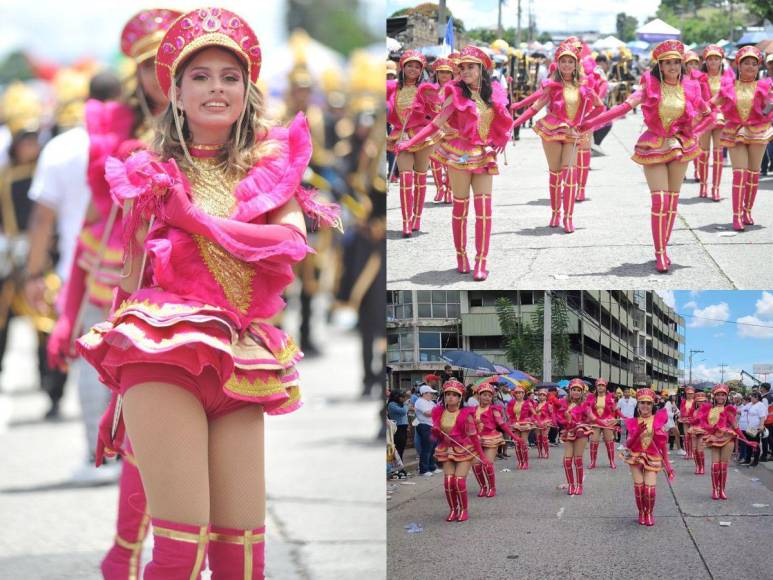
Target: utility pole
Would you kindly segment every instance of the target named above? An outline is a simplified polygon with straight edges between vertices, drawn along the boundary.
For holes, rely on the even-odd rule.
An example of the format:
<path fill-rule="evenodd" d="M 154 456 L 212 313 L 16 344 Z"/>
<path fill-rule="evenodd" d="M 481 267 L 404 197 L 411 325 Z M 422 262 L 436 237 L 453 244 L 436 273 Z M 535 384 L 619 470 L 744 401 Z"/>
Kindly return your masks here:
<path fill-rule="evenodd" d="M 517 0 L 517 17 L 516 40 L 516 48 L 520 48 L 521 38 L 521 19 L 522 13 L 521 4 L 521 0 Z"/>
<path fill-rule="evenodd" d="M 544 309 L 543 332 L 543 382 L 549 382 L 552 380 L 552 314 L 551 293 L 547 289 L 544 293 Z"/>
<path fill-rule="evenodd" d="M 719 364 L 721 375 L 721 383 L 724 383 L 724 379 L 725 369 L 727 366 L 727 364 L 725 363 L 721 363 Z"/>
<path fill-rule="evenodd" d="M 438 22 L 437 27 L 438 45 L 442 44 L 445 37 L 445 31 L 447 24 L 447 19 L 446 0 L 439 0 L 438 11 Z M 450 48 L 453 50 L 453 47 Z"/>
<path fill-rule="evenodd" d="M 702 353 L 705 351 L 701 350 L 695 350 L 691 349 L 689 352 L 689 379 L 688 384 L 692 386 L 692 366 L 693 354 Z"/>
<path fill-rule="evenodd" d="M 502 38 L 502 5 L 504 0 L 498 0 L 498 15 L 497 34 L 498 38 Z"/>

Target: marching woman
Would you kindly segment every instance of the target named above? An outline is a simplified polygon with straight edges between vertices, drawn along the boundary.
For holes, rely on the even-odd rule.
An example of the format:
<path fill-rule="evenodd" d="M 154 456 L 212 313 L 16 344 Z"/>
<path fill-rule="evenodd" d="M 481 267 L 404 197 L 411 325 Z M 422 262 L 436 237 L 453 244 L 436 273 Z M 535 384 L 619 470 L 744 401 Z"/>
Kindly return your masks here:
<path fill-rule="evenodd" d="M 715 118 L 708 104 L 702 99 L 700 85 L 686 76 L 683 65 L 684 46 L 679 40 L 667 40 L 657 45 L 653 51 L 654 68 L 641 76 L 642 87 L 622 103 L 584 123 L 582 129 L 594 129 L 605 125 L 641 104 L 647 130 L 638 139 L 632 159 L 642 166 L 651 193 L 651 227 L 656 259 L 656 267 L 659 272 L 668 272 L 671 262 L 667 254 L 667 247 L 676 217 L 679 195 L 688 163 L 701 153 L 696 137 L 712 123 Z"/>
<path fill-rule="evenodd" d="M 646 388 L 637 390 L 637 401 L 638 417 L 625 419 L 628 436 L 625 443 L 626 451 L 623 459 L 630 467 L 634 485 L 635 502 L 639 513 L 638 525 L 654 526 L 653 515 L 656 497 L 656 487 L 657 475 L 664 467 L 670 481 L 674 480 L 675 474 L 669 460 L 667 447 L 668 433 L 664 428 L 668 419 L 666 409 L 662 408 L 653 415 L 654 393 L 651 389 Z"/>
<path fill-rule="evenodd" d="M 456 134 L 441 141 L 435 149 L 435 156 L 447 165 L 453 197 L 452 230 L 457 259 L 457 272 L 470 273 L 470 267 L 466 249 L 467 218 L 469 205 L 469 193 L 472 188 L 476 216 L 475 229 L 476 254 L 473 273 L 474 280 L 483 281 L 488 277 L 487 260 L 492 224 L 492 192 L 493 176 L 498 174 L 496 155 L 506 147 L 512 126 L 512 120 L 507 105 L 507 96 L 499 83 L 492 83 L 490 75 L 493 63 L 486 53 L 474 46 L 467 46 L 461 50 L 457 61 L 460 72 L 460 79 L 445 85 L 445 99 L 438 114 L 429 125 L 406 142 L 396 145 L 399 151 L 408 150 L 438 134 L 446 125 Z"/>
<path fill-rule="evenodd" d="M 703 435 L 705 434 L 705 430 L 700 420 L 699 413 L 702 406 L 706 404 L 707 399 L 706 394 L 702 391 L 697 391 L 695 395 L 695 406 L 690 418 L 690 430 L 692 441 L 693 456 L 695 464 L 695 475 L 701 475 L 705 474 L 705 456 Z"/>
<path fill-rule="evenodd" d="M 711 449 L 712 461 L 711 470 L 712 492 L 712 499 L 718 499 L 727 500 L 726 487 L 729 461 L 735 445 L 735 440 L 738 439 L 755 448 L 757 444 L 747 440 L 737 425 L 737 409 L 728 402 L 729 388 L 724 384 L 718 384 L 712 391 L 714 398 L 713 406 L 708 403 L 702 405 L 696 418 L 703 430 L 703 444 Z"/>
<path fill-rule="evenodd" d="M 686 460 L 693 459 L 693 436 L 691 430 L 691 421 L 693 413 L 698 409 L 695 403 L 695 389 L 691 386 L 685 386 L 685 398 L 681 401 L 679 417 L 678 421 L 683 425 L 684 445 L 686 454 L 684 458 Z"/>
<path fill-rule="evenodd" d="M 505 442 L 501 432 L 504 431 L 514 442 L 516 437 L 507 424 L 501 408 L 492 404 L 495 394 L 494 388 L 490 382 L 485 382 L 477 387 L 477 393 L 479 404 L 475 409 L 475 418 L 483 450 L 488 463 L 484 463 L 478 460 L 474 462 L 472 469 L 480 487 L 479 497 L 494 497 L 496 493 L 496 486 L 494 464 L 498 447 Z"/>
<path fill-rule="evenodd" d="M 690 50 L 684 53 L 684 66 L 687 77 L 698 82 L 701 87 L 703 101 L 709 101 L 711 96 L 708 92 L 708 87 L 705 81 L 706 76 L 701 70 L 701 62 L 700 58 L 696 52 Z M 707 197 L 706 188 L 707 174 L 706 176 L 708 153 L 701 147 L 701 153 L 693 160 L 694 180 L 700 182 L 700 197 Z"/>
<path fill-rule="evenodd" d="M 292 266 L 310 251 L 305 234 L 304 212 L 322 223 L 338 223 L 337 208 L 320 204 L 300 184 L 312 152 L 308 124 L 300 114 L 289 127 L 269 128 L 262 116 L 264 102 L 256 85 L 262 60 L 259 42 L 249 25 L 235 13 L 219 8 L 203 8 L 178 17 L 163 36 L 155 58 L 156 76 L 170 103 L 157 125 L 156 154 L 140 150 L 123 162 L 113 158 L 106 160 L 105 173 L 113 197 L 124 209 L 125 271 L 110 320 L 96 325 L 78 341 L 78 352 L 99 371 L 100 379 L 114 391 L 111 406 L 100 424 L 100 446 L 109 453 L 121 449 L 125 423 L 142 477 L 153 525 L 154 544 L 152 561 L 145 568 L 144 578 L 198 578 L 206 558 L 214 577 L 264 578 L 265 496 L 263 414 L 285 414 L 300 407 L 299 382 L 295 365 L 302 355 L 288 335 L 266 322 L 284 309 L 281 293 L 293 279 Z"/>
<path fill-rule="evenodd" d="M 767 143 L 773 138 L 771 103 L 773 87 L 773 78 L 758 79 L 762 55 L 755 46 L 746 46 L 737 51 L 735 58 L 738 73 L 735 79 L 724 77 L 718 95 L 713 99 L 723 113 L 726 122 L 721 135 L 721 145 L 728 148 L 733 170 L 732 201 L 733 211 L 733 230 L 742 231 L 746 225 L 755 225 L 751 214 L 758 190 L 761 163 Z"/>
<path fill-rule="evenodd" d="M 589 395 L 586 401 L 591 415 L 593 432 L 590 444 L 590 462 L 588 469 L 595 469 L 599 445 L 602 434 L 604 440 L 611 469 L 617 469 L 614 461 L 615 443 L 614 439 L 618 421 L 615 398 L 613 394 L 607 391 L 607 380 L 599 377 L 596 381 L 596 393 Z"/>
<path fill-rule="evenodd" d="M 568 486 L 568 495 L 582 495 L 584 475 L 583 462 L 583 454 L 588 438 L 593 432 L 591 425 L 592 417 L 583 396 L 586 386 L 582 379 L 576 378 L 569 383 L 569 394 L 556 405 L 555 416 L 557 422 L 561 429 L 560 438 L 564 445 L 564 453 L 563 464 Z M 573 471 L 573 465 L 576 472 L 576 477 Z"/>
<path fill-rule="evenodd" d="M 532 402 L 525 397 L 525 389 L 519 385 L 516 385 L 513 390 L 513 398 L 508 403 L 506 409 L 508 419 L 510 427 L 515 435 L 513 439 L 515 445 L 515 449 L 518 468 L 524 470 L 529 469 L 528 456 L 528 434 L 534 427 Z"/>
<path fill-rule="evenodd" d="M 435 113 L 437 103 L 436 88 L 432 83 L 420 81 L 427 62 L 423 54 L 416 50 L 408 50 L 401 56 L 397 81 L 387 81 L 387 95 L 388 122 L 392 127 L 392 132 L 387 139 L 388 150 L 398 153 L 397 166 L 399 171 L 400 197 L 403 226 L 403 237 L 410 237 L 413 231 L 419 231 L 426 192 L 427 173 L 433 147 L 438 138 L 415 140 L 410 147 L 399 148 L 400 143 L 414 136 Z"/>
<path fill-rule="evenodd" d="M 464 407 L 462 400 L 465 389 L 463 384 L 454 379 L 450 379 L 443 386 L 444 405 L 436 405 L 432 412 L 433 427 L 431 431 L 438 442 L 435 451 L 436 460 L 443 463 L 445 495 L 450 509 L 446 522 L 458 521 L 462 522 L 468 520 L 468 499 L 466 478 L 473 460 L 478 459 L 486 472 L 493 471 L 493 465 L 484 454 L 475 418 L 475 407 Z"/>
<path fill-rule="evenodd" d="M 433 154 L 430 159 L 433 176 L 437 191 L 434 201 L 436 203 L 445 203 L 450 204 L 452 195 L 448 178 L 448 171 L 446 165 Z M 438 110 L 443 98 L 444 88 L 446 84 L 454 79 L 455 66 L 448 58 L 438 58 L 432 64 L 432 69 L 435 75 L 435 85 L 438 92 Z M 444 130 L 443 134 L 444 138 L 447 134 Z"/>
<path fill-rule="evenodd" d="M 548 400 L 548 391 L 544 388 L 540 388 L 537 392 L 538 401 L 534 407 L 533 412 L 533 420 L 536 431 L 536 444 L 538 452 L 538 458 L 549 459 L 549 442 L 548 435 L 549 429 L 556 426 L 553 414 L 553 406 Z"/>
<path fill-rule="evenodd" d="M 581 50 L 573 44 L 564 42 L 558 47 L 554 56 L 557 66 L 551 78 L 543 83 L 540 98 L 514 121 L 514 126 L 520 126 L 548 104 L 548 113 L 534 125 L 534 131 L 540 136 L 549 168 L 549 190 L 552 215 L 549 226 L 557 228 L 561 220 L 562 199 L 564 215 L 563 222 L 565 233 L 575 232 L 572 220 L 577 191 L 578 175 L 576 164 L 577 150 L 589 135 L 585 135 L 578 128 L 596 109 L 603 109 L 603 104 L 585 76 L 579 59 Z"/>
<path fill-rule="evenodd" d="M 702 163 L 699 173 L 700 183 L 700 197 L 707 197 L 709 152 L 711 151 L 712 167 L 712 176 L 711 193 L 713 201 L 721 201 L 719 192 L 723 165 L 721 137 L 722 131 L 726 123 L 725 118 L 721 110 L 716 110 L 716 120 L 712 127 L 700 135 L 699 141 L 702 152 Z M 734 78 L 732 69 L 724 64 L 724 51 L 721 47 L 712 44 L 704 48 L 703 55 L 702 74 L 700 80 L 703 86 L 703 94 L 712 99 L 716 98 L 723 82 L 732 83 Z"/>

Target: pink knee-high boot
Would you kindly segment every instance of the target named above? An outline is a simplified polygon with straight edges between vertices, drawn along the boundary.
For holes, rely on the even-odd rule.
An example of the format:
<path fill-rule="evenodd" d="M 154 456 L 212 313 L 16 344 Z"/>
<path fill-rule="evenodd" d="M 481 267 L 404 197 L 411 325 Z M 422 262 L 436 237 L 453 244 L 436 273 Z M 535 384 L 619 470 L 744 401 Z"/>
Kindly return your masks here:
<path fill-rule="evenodd" d="M 101 572 L 105 580 L 139 580 L 140 562 L 144 539 L 147 535 L 150 522 L 150 516 L 146 510 L 146 499 L 139 471 L 133 463 L 134 459 L 128 455 L 123 458 L 121 476 L 119 486 L 119 499 L 115 539 L 113 545 L 101 563 Z"/>
<path fill-rule="evenodd" d="M 521 469 L 525 470 L 529 470 L 529 448 L 528 444 L 525 440 L 521 446 L 521 452 L 522 462 Z"/>
<path fill-rule="evenodd" d="M 726 490 L 726 486 L 728 474 L 728 464 L 720 461 L 719 478 L 719 498 L 722 500 L 727 500 Z"/>
<path fill-rule="evenodd" d="M 545 459 L 549 459 L 549 441 L 547 433 L 543 434 L 543 455 Z"/>
<path fill-rule="evenodd" d="M 489 250 L 492 222 L 492 205 L 490 193 L 474 194 L 474 205 L 476 214 L 475 231 L 475 236 L 476 254 L 473 278 L 477 281 L 481 281 L 486 280 L 488 276 L 487 263 L 487 257 Z"/>
<path fill-rule="evenodd" d="M 721 178 L 723 169 L 722 148 L 718 149 L 720 150 L 714 149 L 712 153 L 712 159 L 713 163 L 712 170 L 712 199 L 717 202 L 720 201 L 720 193 L 719 193 Z"/>
<path fill-rule="evenodd" d="M 714 500 L 719 500 L 720 478 L 720 464 L 717 462 L 711 464 L 711 470 L 712 498 Z"/>
<path fill-rule="evenodd" d="M 466 481 L 466 477 L 456 476 L 456 488 L 459 508 L 457 521 L 462 522 L 468 520 L 468 498 Z"/>
<path fill-rule="evenodd" d="M 759 184 L 760 172 L 747 170 L 746 173 L 746 184 L 744 189 L 743 204 L 743 213 L 742 220 L 744 224 L 751 225 L 755 225 L 751 213 L 757 195 Z"/>
<path fill-rule="evenodd" d="M 421 219 L 423 211 L 426 194 L 427 172 L 422 172 L 414 171 L 414 187 L 413 208 L 412 231 L 420 231 Z"/>
<path fill-rule="evenodd" d="M 209 567 L 212 572 L 212 580 L 263 580 L 265 564 L 265 526 L 250 530 L 228 528 L 212 525 L 210 529 L 209 537 L 208 556 Z"/>
<path fill-rule="evenodd" d="M 708 197 L 708 152 L 702 150 L 700 154 L 694 161 L 697 169 L 696 173 L 698 181 L 700 182 L 699 189 L 699 197 L 704 198 Z"/>
<path fill-rule="evenodd" d="M 484 476 L 484 469 L 483 464 L 477 463 L 472 466 L 472 470 L 479 486 L 479 490 L 478 497 L 482 497 L 486 496 L 488 490 Z"/>
<path fill-rule="evenodd" d="M 743 169 L 733 169 L 732 199 L 733 223 L 733 229 L 737 231 L 744 231 L 743 214 L 746 182 L 747 176 L 747 171 Z"/>
<path fill-rule="evenodd" d="M 584 470 L 583 465 L 583 458 L 580 456 L 574 456 L 574 464 L 576 472 L 576 476 L 577 484 L 576 486 L 575 495 L 582 495 L 583 493 Z"/>
<path fill-rule="evenodd" d="M 593 469 L 596 467 L 597 455 L 600 442 L 590 441 L 590 463 L 587 469 Z"/>
<path fill-rule="evenodd" d="M 638 521 L 639 525 L 646 525 L 645 513 L 644 508 L 644 483 L 640 484 L 634 483 L 634 490 L 635 500 L 637 508 L 639 514 Z"/>
<path fill-rule="evenodd" d="M 656 257 L 656 267 L 659 272 L 667 272 L 669 268 L 667 256 L 666 257 L 667 232 L 669 217 L 670 199 L 669 192 L 663 191 L 653 191 L 651 194 L 651 228 Z"/>
<path fill-rule="evenodd" d="M 489 464 L 484 467 L 484 472 L 487 482 L 488 486 L 487 497 L 496 497 L 496 478 L 494 469 L 493 464 Z"/>
<path fill-rule="evenodd" d="M 565 233 L 573 233 L 575 230 L 572 219 L 575 200 L 577 180 L 577 171 L 575 167 L 565 167 L 562 170 L 563 194 L 562 192 L 563 202 L 564 216 L 563 220 Z"/>
<path fill-rule="evenodd" d="M 443 201 L 445 197 L 445 184 L 443 179 L 442 168 L 443 167 L 441 163 L 435 159 L 430 159 L 431 170 L 436 189 L 436 195 L 433 201 L 438 204 Z"/>
<path fill-rule="evenodd" d="M 605 444 L 610 465 L 610 469 L 616 469 L 614 454 L 615 448 L 614 450 L 615 445 L 614 441 L 606 441 Z"/>
<path fill-rule="evenodd" d="M 200 574 L 205 562 L 208 542 L 208 526 L 179 523 L 152 518 L 154 542 L 152 561 L 145 567 L 143 580 L 167 580 L 181 578 L 200 579 Z"/>
<path fill-rule="evenodd" d="M 413 195 L 414 179 L 412 170 L 411 171 L 400 172 L 399 181 L 401 209 L 403 226 L 403 237 L 410 237 L 412 232 Z"/>
<path fill-rule="evenodd" d="M 578 150 L 577 155 L 578 184 L 576 198 L 575 198 L 578 203 L 586 200 L 585 192 L 589 173 L 589 168 L 591 153 L 589 149 L 582 150 Z"/>
<path fill-rule="evenodd" d="M 451 522 L 456 520 L 459 514 L 458 510 L 459 507 L 456 486 L 456 477 L 453 475 L 444 475 L 444 488 L 447 501 L 450 509 L 449 514 L 446 519 L 447 522 Z"/>
<path fill-rule="evenodd" d="M 467 224 L 469 204 L 469 196 L 462 201 L 454 197 L 452 209 L 452 234 L 457 257 L 457 271 L 461 273 L 470 273 L 470 266 L 466 251 L 467 233 Z"/>
<path fill-rule="evenodd" d="M 656 496 L 656 486 L 644 485 L 644 493 L 646 509 L 646 526 L 654 526 L 654 511 Z"/>
<path fill-rule="evenodd" d="M 557 227 L 560 225 L 561 215 L 561 180 L 562 172 L 557 172 L 549 171 L 549 192 L 551 208 L 551 218 L 549 223 L 549 227 Z"/>
<path fill-rule="evenodd" d="M 570 457 L 564 457 L 563 462 L 564 469 L 566 478 L 568 485 L 568 495 L 575 495 L 575 488 L 573 468 L 573 459 Z"/>

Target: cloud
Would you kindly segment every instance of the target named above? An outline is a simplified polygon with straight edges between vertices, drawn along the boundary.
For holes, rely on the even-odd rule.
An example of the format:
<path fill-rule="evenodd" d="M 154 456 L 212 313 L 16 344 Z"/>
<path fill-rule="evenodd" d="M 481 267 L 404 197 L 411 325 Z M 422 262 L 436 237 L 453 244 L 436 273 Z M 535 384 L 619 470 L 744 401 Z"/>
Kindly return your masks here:
<path fill-rule="evenodd" d="M 692 379 L 693 383 L 708 381 L 717 383 L 723 380 L 726 382 L 732 380 L 738 380 L 741 378 L 740 373 L 741 368 L 729 367 L 725 367 L 723 376 L 722 369 L 718 366 L 712 367 L 708 367 L 704 364 L 693 365 L 692 372 Z M 689 368 L 685 370 L 686 376 L 685 381 L 689 380 Z"/>
<path fill-rule="evenodd" d="M 718 338 L 726 336 L 724 332 L 720 332 L 712 335 L 714 338 Z"/>
<path fill-rule="evenodd" d="M 755 314 L 760 318 L 773 320 L 773 293 L 763 291 L 760 299 L 756 303 L 756 309 Z"/>
<path fill-rule="evenodd" d="M 689 293 L 690 297 L 694 299 L 700 296 L 701 292 L 702 291 L 696 290 L 690 290 Z"/>
<path fill-rule="evenodd" d="M 720 326 L 730 318 L 730 310 L 727 303 L 721 301 L 721 303 L 708 306 L 702 309 L 694 309 L 693 314 L 688 326 L 696 328 L 701 327 L 713 327 Z"/>
<path fill-rule="evenodd" d="M 698 304 L 694 301 L 689 301 L 691 302 L 686 303 L 683 308 L 686 310 L 688 309 L 692 309 L 693 310 L 698 308 Z"/>
<path fill-rule="evenodd" d="M 674 291 L 670 290 L 657 290 L 656 292 L 670 308 L 676 309 L 676 300 L 675 296 Z"/>
<path fill-rule="evenodd" d="M 766 339 L 773 339 L 773 320 L 763 320 L 755 316 L 745 316 L 737 319 L 737 326 L 739 337 Z"/>

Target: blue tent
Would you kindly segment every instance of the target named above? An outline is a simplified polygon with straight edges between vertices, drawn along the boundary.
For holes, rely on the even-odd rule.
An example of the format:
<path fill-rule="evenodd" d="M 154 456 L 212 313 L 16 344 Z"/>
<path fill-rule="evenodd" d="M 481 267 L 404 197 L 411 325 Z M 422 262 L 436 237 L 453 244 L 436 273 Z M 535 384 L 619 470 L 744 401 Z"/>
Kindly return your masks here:
<path fill-rule="evenodd" d="M 745 32 L 743 36 L 735 43 L 739 47 L 747 45 L 755 45 L 764 40 L 773 39 L 773 27 L 769 27 L 763 30 L 751 31 Z"/>

